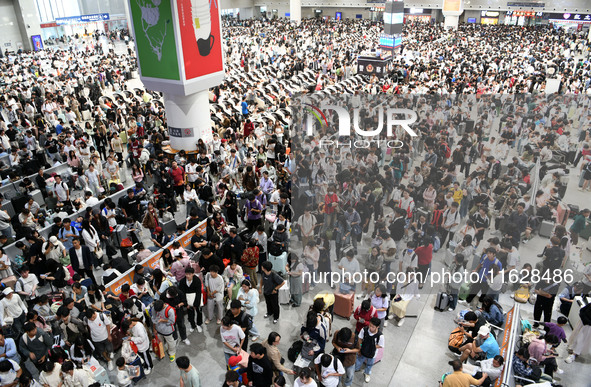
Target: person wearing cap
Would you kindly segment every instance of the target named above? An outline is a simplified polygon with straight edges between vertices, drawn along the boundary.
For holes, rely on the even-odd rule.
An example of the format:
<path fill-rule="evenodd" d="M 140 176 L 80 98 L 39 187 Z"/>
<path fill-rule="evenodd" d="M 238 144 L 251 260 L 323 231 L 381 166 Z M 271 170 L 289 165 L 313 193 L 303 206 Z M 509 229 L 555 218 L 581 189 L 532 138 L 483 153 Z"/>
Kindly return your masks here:
<path fill-rule="evenodd" d="M 0 324 L 3 328 L 11 325 L 13 330 L 18 334 L 23 333 L 23 326 L 25 323 L 28 310 L 27 306 L 19 296 L 15 296 L 12 288 L 5 288 L 2 293 L 5 297 L 0 301 Z"/>
<path fill-rule="evenodd" d="M 58 239 L 55 235 L 50 237 L 48 241 L 43 244 L 42 250 L 47 260 L 52 259 L 59 263 L 61 258 L 66 256 L 66 250 L 63 244 Z"/>
<path fill-rule="evenodd" d="M 491 335 L 490 328 L 487 326 L 481 326 L 478 331 L 478 340 L 464 345 L 460 349 L 461 354 L 460 361 L 463 362 L 470 358 L 478 361 L 479 360 L 490 359 L 500 354 L 500 349 L 497 341 L 493 335 Z M 481 344 L 477 346 L 477 342 L 481 342 Z"/>

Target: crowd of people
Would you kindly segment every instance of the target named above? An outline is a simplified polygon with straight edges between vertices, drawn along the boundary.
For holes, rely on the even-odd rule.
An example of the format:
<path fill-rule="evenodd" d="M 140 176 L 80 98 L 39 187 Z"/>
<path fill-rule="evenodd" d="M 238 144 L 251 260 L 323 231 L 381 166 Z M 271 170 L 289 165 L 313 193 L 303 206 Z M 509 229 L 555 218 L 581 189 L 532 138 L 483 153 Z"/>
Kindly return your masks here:
<path fill-rule="evenodd" d="M 536 280 L 536 273 L 566 269 L 591 211 L 563 204 L 566 177 L 580 172 L 580 189 L 588 189 L 591 181 L 591 114 L 586 97 L 590 84 L 587 43 L 579 35 L 546 27 L 464 26 L 450 32 L 429 24 L 406 25 L 404 45 L 383 78 L 356 75 L 356 56 L 375 48 L 381 27 L 370 21 L 325 22 L 305 19 L 298 28 L 282 20 L 252 20 L 224 28 L 227 80 L 211 90 L 213 142 L 198 141 L 195 154 L 168 151 L 166 115 L 159 93 L 128 87 L 136 63 L 133 52 L 103 51 L 103 45 L 10 55 L 1 60 L 2 79 L 0 139 L 3 185 L 12 185 L 26 201 L 12 216 L 0 210 L 0 273 L 4 286 L 1 304 L 0 375 L 3 385 L 86 386 L 96 383 L 111 383 L 127 386 L 149 376 L 155 364 L 152 353 L 177 364 L 183 386 L 200 386 L 199 366 L 178 354 L 204 331 L 204 324 L 218 324 L 227 372 L 223 385 L 284 386 L 290 374 L 296 386 L 350 386 L 363 368 L 363 381 L 370 384 L 372 368 L 388 349 L 384 332 L 404 325 L 408 304 L 427 288 L 433 258 L 443 256 L 451 273 L 475 269 L 479 279 L 467 287 L 462 283 L 447 283 L 448 302 L 443 309 L 455 310 L 459 302 L 466 302 L 451 350 L 460 356 L 443 385 L 492 385 L 506 364 L 499 354 L 495 328 L 503 325 L 500 278 L 517 272 L 524 287 L 509 288 L 516 298 L 535 293 L 534 319 L 547 328 L 546 343 L 557 346 L 564 320 L 551 321 L 556 296 L 567 306 L 576 296 L 591 291 L 591 265 L 561 293 L 564 278 Z M 396 134 L 402 149 L 337 147 L 336 116 L 312 135 L 299 124 L 296 94 L 314 98 L 340 90 L 347 92 L 360 107 L 366 94 L 398 98 L 395 103 L 417 111 L 416 138 L 398 127 Z M 271 322 L 281 324 L 280 293 L 288 282 L 290 305 L 302 308 L 304 293 L 316 287 L 331 288 L 312 279 L 325 272 L 373 273 L 379 281 L 340 281 L 334 288 L 340 294 L 355 292 L 361 303 L 352 314 L 357 326 L 332 331 L 331 292 L 316 297 L 301 323 L 301 348 L 294 354 L 308 366 L 287 366 L 278 347 L 282 335 L 258 330 L 255 321 L 262 299 Z M 551 378 L 559 369 L 554 357 L 530 344 L 529 355 L 517 353 L 512 367 L 529 379 Z M 555 226 L 539 267 L 521 265 L 519 248 L 548 224 Z M 589 350 L 590 319 L 583 312 L 581 324 L 569 340 L 568 364 Z M 542 97 L 547 79 L 560 75 L 562 96 Z M 205 220 L 205 235 L 194 235 L 185 249 L 176 238 Z M 132 269 L 134 281 L 115 294 L 107 284 Z M 163 247 L 162 260 L 154 270 L 139 263 Z M 48 176 L 44 170 L 67 163 L 71 174 Z M 185 219 L 173 233 L 163 230 L 179 211 Z M 361 118 L 364 129 L 379 123 L 371 108 Z M 420 274 L 397 282 L 387 280 L 389 273 Z M 469 359 L 480 362 L 470 370 L 472 380 L 460 373 Z M 119 225 L 126 227 L 130 240 L 117 240 Z M 118 202 L 110 197 L 132 183 Z M 4 253 L 13 245 L 22 252 L 11 257 Z M 45 203 L 41 206 L 32 196 L 39 189 Z M 536 356 L 545 373 L 528 363 Z M 567 228 L 569 212 L 576 220 Z"/>

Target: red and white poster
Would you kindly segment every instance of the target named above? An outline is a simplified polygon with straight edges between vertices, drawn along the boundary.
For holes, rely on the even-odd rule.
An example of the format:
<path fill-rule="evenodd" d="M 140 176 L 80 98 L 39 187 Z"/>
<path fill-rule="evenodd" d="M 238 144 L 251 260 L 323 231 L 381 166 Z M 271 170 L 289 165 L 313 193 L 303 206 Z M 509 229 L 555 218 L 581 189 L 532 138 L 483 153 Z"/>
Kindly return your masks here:
<path fill-rule="evenodd" d="M 219 0 L 178 0 L 178 11 L 180 30 L 183 52 L 183 57 L 185 72 L 185 79 L 190 80 L 202 76 L 218 72 L 223 71 L 222 41 L 219 8 Z"/>

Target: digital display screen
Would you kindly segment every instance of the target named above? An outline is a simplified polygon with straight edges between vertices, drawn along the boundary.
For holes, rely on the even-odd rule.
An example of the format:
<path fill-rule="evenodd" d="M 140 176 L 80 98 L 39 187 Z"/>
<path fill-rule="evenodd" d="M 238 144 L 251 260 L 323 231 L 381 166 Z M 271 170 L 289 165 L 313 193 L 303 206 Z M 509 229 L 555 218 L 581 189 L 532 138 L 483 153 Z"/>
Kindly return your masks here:
<path fill-rule="evenodd" d="M 379 45 L 380 47 L 389 48 L 395 48 L 400 46 L 401 44 L 401 37 L 397 37 L 389 35 L 381 35 L 379 39 Z"/>

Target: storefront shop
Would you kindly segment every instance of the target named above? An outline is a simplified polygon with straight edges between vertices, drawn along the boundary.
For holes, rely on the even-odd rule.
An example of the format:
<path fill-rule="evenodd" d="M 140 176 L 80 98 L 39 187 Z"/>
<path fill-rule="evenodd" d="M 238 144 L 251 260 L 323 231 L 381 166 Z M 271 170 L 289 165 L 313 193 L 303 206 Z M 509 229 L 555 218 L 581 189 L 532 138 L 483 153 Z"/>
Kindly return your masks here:
<path fill-rule="evenodd" d="M 495 25 L 499 24 L 500 11 L 482 11 L 480 20 L 481 24 L 491 25 Z"/>
<path fill-rule="evenodd" d="M 527 26 L 531 26 L 535 25 L 542 24 L 543 18 L 543 12 L 529 11 L 525 11 L 517 10 L 515 11 L 507 11 L 505 17 L 504 24 L 509 25 Z"/>
<path fill-rule="evenodd" d="M 431 16 L 432 9 L 414 8 L 404 8 L 404 23 L 421 22 L 427 23 L 431 22 L 432 14 Z"/>
<path fill-rule="evenodd" d="M 549 14 L 548 18 L 548 22 L 552 24 L 556 27 L 567 29 L 572 29 L 581 30 L 585 28 L 589 28 L 591 24 L 591 14 L 582 14 L 570 13 L 553 13 Z"/>

